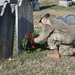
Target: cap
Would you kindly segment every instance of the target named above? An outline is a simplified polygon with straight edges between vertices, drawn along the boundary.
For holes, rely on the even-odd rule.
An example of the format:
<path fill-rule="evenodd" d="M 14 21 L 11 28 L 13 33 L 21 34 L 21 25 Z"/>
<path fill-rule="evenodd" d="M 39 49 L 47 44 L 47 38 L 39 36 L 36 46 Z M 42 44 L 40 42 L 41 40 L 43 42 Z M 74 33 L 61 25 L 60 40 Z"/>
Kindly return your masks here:
<path fill-rule="evenodd" d="M 47 11 L 43 11 L 39 16 L 40 18 L 39 22 L 41 22 L 41 20 L 43 17 L 48 18 L 49 17 L 49 13 Z"/>

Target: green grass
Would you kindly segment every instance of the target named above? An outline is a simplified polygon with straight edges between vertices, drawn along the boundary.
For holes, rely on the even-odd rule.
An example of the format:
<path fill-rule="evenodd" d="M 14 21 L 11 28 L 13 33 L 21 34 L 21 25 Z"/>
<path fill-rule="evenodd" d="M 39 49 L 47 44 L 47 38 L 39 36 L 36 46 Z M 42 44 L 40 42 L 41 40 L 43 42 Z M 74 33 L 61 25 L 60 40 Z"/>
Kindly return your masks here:
<path fill-rule="evenodd" d="M 59 6 L 58 3 L 59 5 L 59 0 L 45 0 L 41 2 L 40 5 L 41 7 L 45 6 L 43 7 L 47 6 L 46 7 L 48 6 L 49 9 L 60 10 L 66 10 L 70 11 L 72 11 L 70 10 L 75 11 L 75 5 L 70 6 L 70 7 Z M 43 3 L 42 4 L 42 2 L 43 2 Z"/>
<path fill-rule="evenodd" d="M 29 53 L 24 51 L 19 55 L 14 56 L 14 58 L 15 60 L 10 62 L 6 61 L 4 61 L 4 62 L 0 64 L 0 67 L 2 67 L 0 70 L 0 75 L 47 75 L 45 74 L 52 75 L 66 75 L 70 74 L 71 75 L 75 75 L 75 68 L 74 63 L 75 65 L 74 60 L 74 58 L 72 57 L 68 58 L 70 57 L 63 57 L 60 59 L 53 59 L 46 56 L 46 53 L 50 51 L 41 51 L 37 52 L 35 51 L 31 53 Z"/>
<path fill-rule="evenodd" d="M 66 10 L 70 11 L 73 10 L 71 11 L 75 11 L 75 6 L 69 7 L 60 6 L 56 5 L 55 7 L 51 7 L 51 9 L 58 10 L 65 10 L 68 11 Z"/>

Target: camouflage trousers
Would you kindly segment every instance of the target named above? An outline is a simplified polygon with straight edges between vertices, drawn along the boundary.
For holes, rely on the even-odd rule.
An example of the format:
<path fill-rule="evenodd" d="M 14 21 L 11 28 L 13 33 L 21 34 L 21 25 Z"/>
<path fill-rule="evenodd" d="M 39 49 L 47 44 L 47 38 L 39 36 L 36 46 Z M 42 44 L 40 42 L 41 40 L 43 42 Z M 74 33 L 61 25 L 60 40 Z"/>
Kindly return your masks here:
<path fill-rule="evenodd" d="M 49 48 L 52 50 L 54 49 L 58 49 L 58 50 L 60 54 L 65 55 L 72 55 L 73 54 L 72 51 L 73 48 L 72 45 L 70 45 L 72 42 L 71 37 L 64 33 L 65 34 L 60 33 L 60 32 L 56 30 L 50 35 L 52 36 L 48 37 L 48 40 L 47 40 Z M 62 46 L 62 44 L 63 44 L 63 45 Z M 58 48 L 58 47 L 59 47 L 60 48 Z"/>

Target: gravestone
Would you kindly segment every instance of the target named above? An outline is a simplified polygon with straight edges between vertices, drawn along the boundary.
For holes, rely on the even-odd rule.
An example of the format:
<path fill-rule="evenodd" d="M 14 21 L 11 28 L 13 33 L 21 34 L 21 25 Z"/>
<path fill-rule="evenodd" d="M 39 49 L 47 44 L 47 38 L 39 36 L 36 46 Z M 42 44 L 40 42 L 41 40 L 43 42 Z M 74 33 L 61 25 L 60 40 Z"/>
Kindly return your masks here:
<path fill-rule="evenodd" d="M 21 42 L 23 38 L 25 35 L 26 34 L 32 34 L 33 30 L 33 12 L 32 5 L 30 1 L 31 0 L 21 0 L 18 7 L 18 17 L 17 15 L 18 20 L 17 23 L 18 21 L 16 29 L 17 30 L 17 34 L 18 46 L 18 52 L 19 54 L 22 50 L 21 46 Z"/>
<path fill-rule="evenodd" d="M 59 2 L 59 6 L 62 6 L 67 7 L 72 6 L 72 0 L 60 0 Z"/>
<path fill-rule="evenodd" d="M 56 17 L 56 19 L 63 21 L 65 24 L 66 22 L 64 18 L 60 16 Z"/>
<path fill-rule="evenodd" d="M 33 6 L 33 10 L 37 11 L 38 9 L 39 11 L 40 7 L 38 0 L 29 0 L 32 2 Z"/>
<path fill-rule="evenodd" d="M 75 15 L 73 14 L 69 14 L 65 16 L 64 15 L 65 20 L 68 25 L 72 25 L 75 24 Z"/>
<path fill-rule="evenodd" d="M 56 19 L 60 20 L 69 25 L 74 25 L 75 23 L 75 15 L 73 14 L 70 14 L 66 15 L 62 17 L 59 16 L 54 19 Z"/>
<path fill-rule="evenodd" d="M 15 4 L 17 4 L 17 0 L 0 0 L 0 13 L 5 2 L 7 2 L 11 4 L 12 12 L 13 12 L 15 8 Z"/>
<path fill-rule="evenodd" d="M 11 7 L 9 3 L 4 3 L 3 7 L 0 14 L 0 60 L 6 59 L 7 58 L 12 57 L 13 53 L 13 46 L 14 34 L 15 20 L 14 11 L 12 14 L 11 9 Z"/>

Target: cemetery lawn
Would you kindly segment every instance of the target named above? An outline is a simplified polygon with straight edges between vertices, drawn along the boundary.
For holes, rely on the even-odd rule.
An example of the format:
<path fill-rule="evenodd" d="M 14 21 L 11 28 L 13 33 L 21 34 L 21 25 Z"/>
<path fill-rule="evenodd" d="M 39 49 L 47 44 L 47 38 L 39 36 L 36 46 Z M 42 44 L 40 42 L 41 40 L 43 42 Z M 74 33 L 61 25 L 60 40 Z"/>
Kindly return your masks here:
<path fill-rule="evenodd" d="M 47 57 L 47 53 L 49 53 L 50 52 L 46 44 L 44 43 L 42 43 L 40 47 L 34 51 L 32 52 L 28 52 L 24 51 L 20 54 L 17 54 L 16 43 L 16 41 L 14 41 L 14 48 L 13 55 L 14 61 L 10 61 L 6 60 L 2 62 L 0 62 L 0 75 L 75 75 L 75 56 L 62 56 L 61 58 L 57 59 Z M 68 14 L 75 14 L 75 5 L 74 5 L 71 7 L 66 7 L 58 6 L 58 4 L 59 0 L 39 0 L 40 6 L 40 11 L 33 11 L 34 25 L 34 30 L 36 31 L 36 35 L 37 33 L 38 35 L 41 30 L 41 28 L 39 28 L 38 24 L 39 18 L 39 14 L 44 10 L 48 11 L 50 13 L 51 17 L 64 16 Z M 71 27 L 75 28 L 75 25 L 71 25 Z"/>

